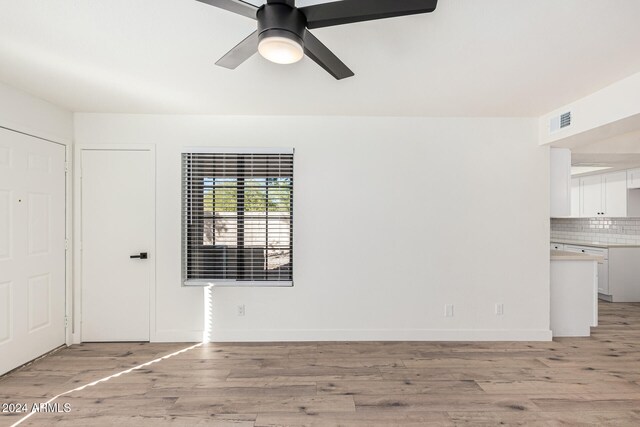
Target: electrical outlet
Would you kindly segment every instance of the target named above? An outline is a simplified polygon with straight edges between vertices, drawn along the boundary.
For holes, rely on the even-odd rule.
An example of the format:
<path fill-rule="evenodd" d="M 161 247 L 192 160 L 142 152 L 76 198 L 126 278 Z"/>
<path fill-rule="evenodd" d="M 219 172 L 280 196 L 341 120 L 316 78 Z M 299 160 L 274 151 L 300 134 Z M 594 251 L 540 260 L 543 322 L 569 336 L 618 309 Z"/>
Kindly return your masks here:
<path fill-rule="evenodd" d="M 504 314 L 504 305 L 500 303 L 497 303 L 495 306 L 495 314 L 499 316 L 505 315 Z"/>
<path fill-rule="evenodd" d="M 454 308 L 453 304 L 445 304 L 445 317 L 453 317 L 454 315 Z"/>
<path fill-rule="evenodd" d="M 240 316 L 245 316 L 245 305 L 243 304 L 237 306 L 237 315 Z"/>

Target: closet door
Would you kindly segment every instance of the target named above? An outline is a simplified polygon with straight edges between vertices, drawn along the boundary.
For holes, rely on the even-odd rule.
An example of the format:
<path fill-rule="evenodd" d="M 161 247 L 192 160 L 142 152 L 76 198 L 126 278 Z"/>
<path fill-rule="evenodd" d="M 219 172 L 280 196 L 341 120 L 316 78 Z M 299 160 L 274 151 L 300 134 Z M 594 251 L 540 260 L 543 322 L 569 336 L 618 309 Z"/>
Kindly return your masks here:
<path fill-rule="evenodd" d="M 0 128 L 0 355 L 0 374 L 19 366 L 65 343 L 65 146 Z"/>

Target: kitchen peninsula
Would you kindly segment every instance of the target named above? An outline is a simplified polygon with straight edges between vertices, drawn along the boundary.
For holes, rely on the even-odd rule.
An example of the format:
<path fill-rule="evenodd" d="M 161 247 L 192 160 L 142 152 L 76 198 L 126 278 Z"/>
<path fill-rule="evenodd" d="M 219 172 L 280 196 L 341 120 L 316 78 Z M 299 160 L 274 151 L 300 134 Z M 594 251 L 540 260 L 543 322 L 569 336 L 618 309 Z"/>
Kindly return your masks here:
<path fill-rule="evenodd" d="M 551 281 L 550 298 L 551 302 L 550 317 L 551 329 L 554 337 L 567 337 L 590 336 L 590 328 L 597 326 L 598 312 L 598 264 L 604 262 L 604 257 L 590 254 L 551 250 Z"/>

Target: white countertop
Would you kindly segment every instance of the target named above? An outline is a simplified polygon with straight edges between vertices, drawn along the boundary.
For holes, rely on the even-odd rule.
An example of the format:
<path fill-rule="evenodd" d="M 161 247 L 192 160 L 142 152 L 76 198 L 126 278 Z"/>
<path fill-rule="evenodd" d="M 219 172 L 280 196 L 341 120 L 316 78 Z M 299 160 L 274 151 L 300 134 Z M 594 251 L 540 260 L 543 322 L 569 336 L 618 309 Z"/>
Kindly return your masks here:
<path fill-rule="evenodd" d="M 604 257 L 594 255 L 579 253 L 563 251 L 557 251 L 553 250 L 549 252 L 551 261 L 596 261 L 600 263 L 604 262 Z"/>
<path fill-rule="evenodd" d="M 551 243 L 567 244 L 571 245 L 592 247 L 603 248 L 640 248 L 640 245 L 626 244 L 608 243 L 592 242 L 578 241 L 559 239 L 555 239 L 551 238 Z"/>

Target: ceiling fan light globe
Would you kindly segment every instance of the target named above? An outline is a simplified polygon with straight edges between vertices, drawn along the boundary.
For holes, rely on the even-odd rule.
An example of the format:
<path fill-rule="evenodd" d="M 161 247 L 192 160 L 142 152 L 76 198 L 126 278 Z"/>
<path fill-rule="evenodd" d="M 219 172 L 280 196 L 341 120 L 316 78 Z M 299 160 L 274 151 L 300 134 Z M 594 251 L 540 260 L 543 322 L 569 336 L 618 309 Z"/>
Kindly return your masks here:
<path fill-rule="evenodd" d="M 300 61 L 304 55 L 304 50 L 302 45 L 291 39 L 284 37 L 272 36 L 263 38 L 259 43 L 258 48 L 259 53 L 266 59 L 277 64 L 291 64 Z"/>

